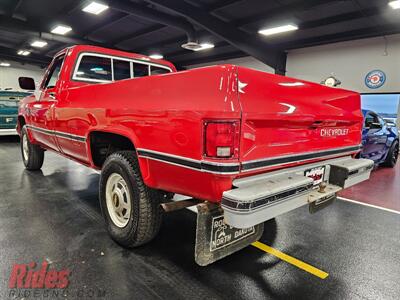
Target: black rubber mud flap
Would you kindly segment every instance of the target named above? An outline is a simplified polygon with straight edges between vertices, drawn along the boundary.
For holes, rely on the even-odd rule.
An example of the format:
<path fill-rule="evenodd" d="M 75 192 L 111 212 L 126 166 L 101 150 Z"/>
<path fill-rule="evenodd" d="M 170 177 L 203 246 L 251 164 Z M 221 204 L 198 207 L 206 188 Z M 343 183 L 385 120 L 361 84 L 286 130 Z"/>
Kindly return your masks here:
<path fill-rule="evenodd" d="M 244 248 L 254 242 L 260 239 L 263 233 L 264 227 L 264 223 L 245 229 L 237 229 L 225 224 L 223 214 L 223 209 L 215 204 L 207 203 L 202 203 L 196 206 L 198 210 L 197 219 L 196 239 L 195 252 L 195 260 L 198 265 L 205 266 L 225 257 Z"/>

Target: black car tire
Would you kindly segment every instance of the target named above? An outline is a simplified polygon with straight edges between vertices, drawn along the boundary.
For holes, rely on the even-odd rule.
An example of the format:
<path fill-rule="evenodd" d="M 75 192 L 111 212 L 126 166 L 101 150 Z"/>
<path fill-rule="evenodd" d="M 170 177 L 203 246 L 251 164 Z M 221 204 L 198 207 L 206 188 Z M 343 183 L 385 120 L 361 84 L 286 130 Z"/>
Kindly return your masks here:
<path fill-rule="evenodd" d="M 399 141 L 397 140 L 393 142 L 385 160 L 383 164 L 383 166 L 392 168 L 396 165 L 399 153 Z"/>
<path fill-rule="evenodd" d="M 31 144 L 28 134 L 26 126 L 24 126 L 21 131 L 21 135 L 20 144 L 22 158 L 26 169 L 32 171 L 38 170 L 42 167 L 44 159 L 44 150 L 38 145 Z"/>
<path fill-rule="evenodd" d="M 159 231 L 162 220 L 162 210 L 160 204 L 164 198 L 164 194 L 157 190 L 152 189 L 146 186 L 142 178 L 136 154 L 134 151 L 120 151 L 112 154 L 107 158 L 102 168 L 99 191 L 101 210 L 106 223 L 107 229 L 113 240 L 124 247 L 133 248 L 144 244 L 150 241 L 156 236 Z M 117 209 L 120 205 L 131 208 L 127 211 Z M 116 184 L 110 183 L 115 176 L 118 180 Z M 118 224 L 116 221 L 123 222 Z"/>

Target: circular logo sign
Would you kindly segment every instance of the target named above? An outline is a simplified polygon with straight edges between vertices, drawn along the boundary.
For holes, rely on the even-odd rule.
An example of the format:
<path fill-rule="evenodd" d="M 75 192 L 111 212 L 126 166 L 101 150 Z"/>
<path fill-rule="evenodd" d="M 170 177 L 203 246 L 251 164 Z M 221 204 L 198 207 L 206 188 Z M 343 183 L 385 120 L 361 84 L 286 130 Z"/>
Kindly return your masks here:
<path fill-rule="evenodd" d="M 366 75 L 365 79 L 365 83 L 367 87 L 371 89 L 375 89 L 379 88 L 384 85 L 384 84 L 386 80 L 386 76 L 384 72 L 379 70 L 373 70 Z"/>

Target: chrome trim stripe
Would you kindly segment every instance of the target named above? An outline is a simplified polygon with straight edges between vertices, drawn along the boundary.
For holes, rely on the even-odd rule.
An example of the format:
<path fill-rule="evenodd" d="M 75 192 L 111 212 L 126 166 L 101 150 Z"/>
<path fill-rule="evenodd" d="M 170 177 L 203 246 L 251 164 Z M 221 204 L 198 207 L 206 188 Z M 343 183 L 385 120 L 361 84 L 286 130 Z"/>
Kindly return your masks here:
<path fill-rule="evenodd" d="M 312 152 L 276 157 L 265 159 L 261 159 L 243 162 L 242 165 L 242 172 L 246 172 L 261 169 L 266 167 L 270 167 L 295 162 L 301 162 L 318 158 L 326 158 L 334 156 L 339 154 L 342 155 L 350 154 L 353 152 L 361 149 L 360 145 L 355 146 L 338 148 L 321 151 Z"/>
<path fill-rule="evenodd" d="M 53 130 L 51 130 L 30 125 L 25 125 L 27 128 L 41 133 L 62 138 L 74 141 L 82 142 L 86 142 L 86 137 L 72 134 L 67 133 Z"/>
<path fill-rule="evenodd" d="M 191 169 L 193 170 L 212 173 L 219 174 L 239 174 L 240 163 L 222 163 L 210 162 L 202 160 L 197 160 L 171 154 L 141 148 L 137 150 L 139 157 L 146 158 L 170 164 Z"/>

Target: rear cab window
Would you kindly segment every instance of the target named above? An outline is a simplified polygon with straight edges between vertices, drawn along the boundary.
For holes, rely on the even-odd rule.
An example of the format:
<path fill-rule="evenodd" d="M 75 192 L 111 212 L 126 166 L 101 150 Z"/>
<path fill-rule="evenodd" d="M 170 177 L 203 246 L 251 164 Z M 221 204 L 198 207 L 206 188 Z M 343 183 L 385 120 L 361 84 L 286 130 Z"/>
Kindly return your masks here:
<path fill-rule="evenodd" d="M 121 57 L 117 57 L 93 53 L 86 53 L 84 52 L 79 55 L 72 79 L 76 81 L 84 81 L 96 83 L 110 82 L 127 79 L 138 78 L 153 75 L 171 73 L 172 71 L 168 66 L 160 65 L 149 62 L 138 60 Z"/>

